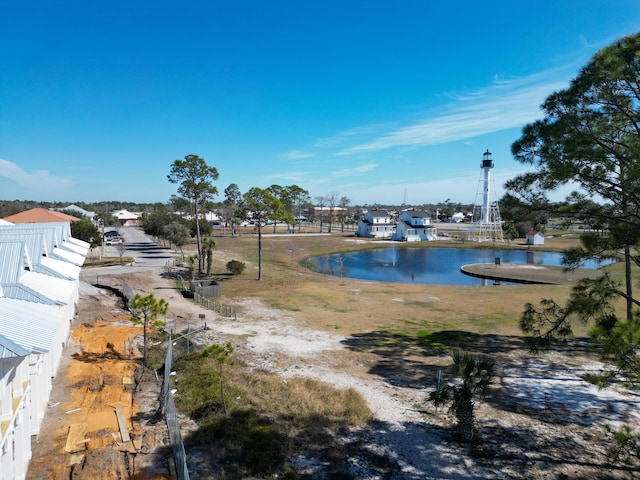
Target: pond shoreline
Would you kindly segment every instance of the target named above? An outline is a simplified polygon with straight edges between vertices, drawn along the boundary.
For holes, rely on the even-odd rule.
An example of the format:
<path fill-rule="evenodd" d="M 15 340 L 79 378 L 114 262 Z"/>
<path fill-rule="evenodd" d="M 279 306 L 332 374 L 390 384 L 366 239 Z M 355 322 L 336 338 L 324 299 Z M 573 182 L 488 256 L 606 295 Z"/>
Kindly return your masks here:
<path fill-rule="evenodd" d="M 412 249 L 396 248 L 392 247 L 378 249 L 369 249 L 311 257 L 306 260 L 306 266 L 313 271 L 334 276 L 395 283 L 409 283 L 456 286 L 473 286 L 484 285 L 483 279 L 492 279 L 512 283 L 533 283 L 564 284 L 571 283 L 576 279 L 591 275 L 591 273 L 574 273 L 583 270 L 591 271 L 605 265 L 595 262 L 586 262 L 583 268 L 564 273 L 563 254 L 558 252 L 536 250 L 494 249 L 481 249 L 467 248 L 461 249 L 439 248 Z M 462 270 L 465 265 L 487 265 L 480 270 Z M 535 270 L 539 267 L 550 267 L 546 270 Z M 536 275 L 536 271 L 548 273 Z M 501 263 L 502 269 L 497 271 Z"/>
<path fill-rule="evenodd" d="M 498 281 L 504 281 L 528 284 L 544 284 L 561 285 L 572 284 L 584 278 L 594 278 L 600 275 L 599 270 L 578 268 L 572 270 L 568 270 L 564 267 L 554 266 L 523 264 L 514 264 L 510 263 L 502 264 L 481 263 L 464 265 L 459 269 L 463 273 L 474 277 Z"/>

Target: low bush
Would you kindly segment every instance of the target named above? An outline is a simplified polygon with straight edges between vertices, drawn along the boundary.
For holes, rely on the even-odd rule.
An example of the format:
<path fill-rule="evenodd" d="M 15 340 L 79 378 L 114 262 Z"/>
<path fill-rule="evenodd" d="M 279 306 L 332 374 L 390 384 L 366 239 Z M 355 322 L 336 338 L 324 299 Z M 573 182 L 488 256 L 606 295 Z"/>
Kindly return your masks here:
<path fill-rule="evenodd" d="M 240 261 L 234 260 L 230 260 L 226 265 L 227 270 L 231 272 L 234 275 L 238 275 L 242 274 L 245 268 L 245 263 Z"/>

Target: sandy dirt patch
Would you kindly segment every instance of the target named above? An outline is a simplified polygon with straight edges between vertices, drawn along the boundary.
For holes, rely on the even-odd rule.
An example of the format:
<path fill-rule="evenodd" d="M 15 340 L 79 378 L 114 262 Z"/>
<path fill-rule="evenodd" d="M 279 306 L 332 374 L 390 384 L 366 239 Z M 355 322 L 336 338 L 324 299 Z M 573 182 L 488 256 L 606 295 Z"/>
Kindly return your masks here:
<path fill-rule="evenodd" d="M 164 424 L 160 422 L 152 426 L 148 422 L 153 406 L 144 400 L 144 396 L 137 395 L 137 387 L 144 383 L 136 358 L 140 357 L 134 341 L 141 333 L 141 328 L 132 326 L 130 316 L 115 306 L 116 297 L 85 286 L 76 320 L 59 369 L 40 433 L 35 443 L 27 477 L 31 479 L 71 478 L 78 479 L 148 478 L 153 479 L 169 478 L 167 464 L 152 458 L 166 436 Z M 117 409 L 121 412 L 123 428 L 118 424 Z M 151 387 L 159 391 L 158 382 L 151 382 Z M 161 474 L 163 468 L 168 475 Z"/>

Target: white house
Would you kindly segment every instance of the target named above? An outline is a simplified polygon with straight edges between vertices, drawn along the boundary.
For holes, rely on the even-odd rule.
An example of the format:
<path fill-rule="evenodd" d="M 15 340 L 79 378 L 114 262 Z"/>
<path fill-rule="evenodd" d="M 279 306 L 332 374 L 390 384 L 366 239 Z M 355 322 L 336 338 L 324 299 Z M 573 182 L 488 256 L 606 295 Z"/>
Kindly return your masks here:
<path fill-rule="evenodd" d="M 30 365 L 29 359 L 31 352 L 27 349 L 0 334 L 0 420 L 2 424 L 2 429 L 0 437 L 0 477 L 9 479 L 20 478 L 25 478 L 31 454 L 31 431 L 30 420 L 31 400 Z"/>
<path fill-rule="evenodd" d="M 118 219 L 121 225 L 137 225 L 138 221 L 139 215 L 128 211 L 126 209 L 122 209 L 112 213 L 112 215 Z"/>
<path fill-rule="evenodd" d="M 32 436 L 38 434 L 52 386 L 52 380 L 56 375 L 63 349 L 68 337 L 78 295 L 79 272 L 89 245 L 71 237 L 69 222 L 9 224 L 2 222 L 0 226 L 0 334 L 0 423 L 0 478 L 21 480 L 25 478 L 31 454 Z"/>
<path fill-rule="evenodd" d="M 82 215 L 83 216 L 91 220 L 93 220 L 96 215 L 96 212 L 90 211 L 88 211 L 74 204 L 72 204 L 65 207 L 56 209 L 57 211 L 61 211 L 63 212 L 68 211 L 72 211 Z"/>
<path fill-rule="evenodd" d="M 526 234 L 526 244 L 529 245 L 544 245 L 544 234 L 541 232 L 534 230 L 532 230 Z"/>
<path fill-rule="evenodd" d="M 374 211 L 368 211 L 363 218 L 359 220 L 356 235 L 362 237 L 385 239 L 390 239 L 394 232 L 395 226 L 391 216 L 387 210 L 376 210 Z"/>
<path fill-rule="evenodd" d="M 463 221 L 465 218 L 465 214 L 464 214 L 460 212 L 455 212 L 451 217 L 451 221 L 455 223 L 459 223 Z"/>
<path fill-rule="evenodd" d="M 410 242 L 415 241 L 428 241 L 437 239 L 437 229 L 430 224 L 430 217 L 426 212 L 420 211 L 410 210 L 408 211 L 403 211 L 398 219 L 395 232 L 393 236 L 393 240 Z"/>

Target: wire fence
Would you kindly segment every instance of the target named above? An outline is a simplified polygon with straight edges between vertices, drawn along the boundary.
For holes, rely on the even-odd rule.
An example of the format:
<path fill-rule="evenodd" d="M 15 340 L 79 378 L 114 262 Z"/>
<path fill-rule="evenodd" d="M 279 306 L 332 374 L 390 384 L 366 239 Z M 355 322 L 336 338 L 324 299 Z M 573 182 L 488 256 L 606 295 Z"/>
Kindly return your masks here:
<path fill-rule="evenodd" d="M 161 388 L 160 402 L 161 402 L 160 408 L 164 410 L 166 423 L 172 448 L 174 461 L 178 480 L 189 480 L 189 475 L 185 448 L 180 428 L 178 413 L 175 404 L 172 391 L 170 388 L 170 382 L 174 353 L 179 356 L 193 351 L 194 345 L 190 337 L 206 332 L 206 324 L 204 324 L 196 329 L 188 331 L 175 338 L 171 333 L 169 336 L 165 361 L 163 381 Z"/>
<path fill-rule="evenodd" d="M 194 296 L 194 301 L 202 306 L 219 314 L 227 318 L 232 318 L 237 321 L 237 312 L 234 308 L 211 299 L 207 298 L 195 293 Z"/>
<path fill-rule="evenodd" d="M 169 387 L 169 380 L 172 369 L 173 347 L 173 342 L 170 334 L 165 362 L 165 367 L 160 399 L 164 407 L 165 419 L 173 452 L 173 456 L 178 480 L 189 480 L 189 475 L 185 450 L 180 429 L 178 413 L 174 402 L 173 395 Z"/>
<path fill-rule="evenodd" d="M 169 380 L 171 375 L 174 353 L 178 356 L 191 352 L 194 348 L 194 344 L 191 340 L 192 336 L 205 332 L 206 327 L 204 323 L 195 329 L 191 324 L 187 323 L 188 330 L 175 338 L 170 330 L 165 361 L 164 375 L 159 398 L 160 408 L 164 413 L 173 455 L 177 480 L 189 480 L 189 475 L 186 454 L 179 423 L 179 418 Z M 116 277 L 96 275 L 95 286 L 105 287 L 121 295 L 127 304 L 135 295 L 133 288 L 124 280 Z"/>
<path fill-rule="evenodd" d="M 236 309 L 228 305 L 226 305 L 209 297 L 206 297 L 196 292 L 191 292 L 190 282 L 184 278 L 181 274 L 184 270 L 176 266 L 179 262 L 175 259 L 174 262 L 167 262 L 164 268 L 165 273 L 173 277 L 176 282 L 176 288 L 182 291 L 183 293 L 188 292 L 188 295 L 192 296 L 193 300 L 200 305 L 208 309 L 213 311 L 226 318 L 232 318 L 237 321 L 238 313 Z"/>

